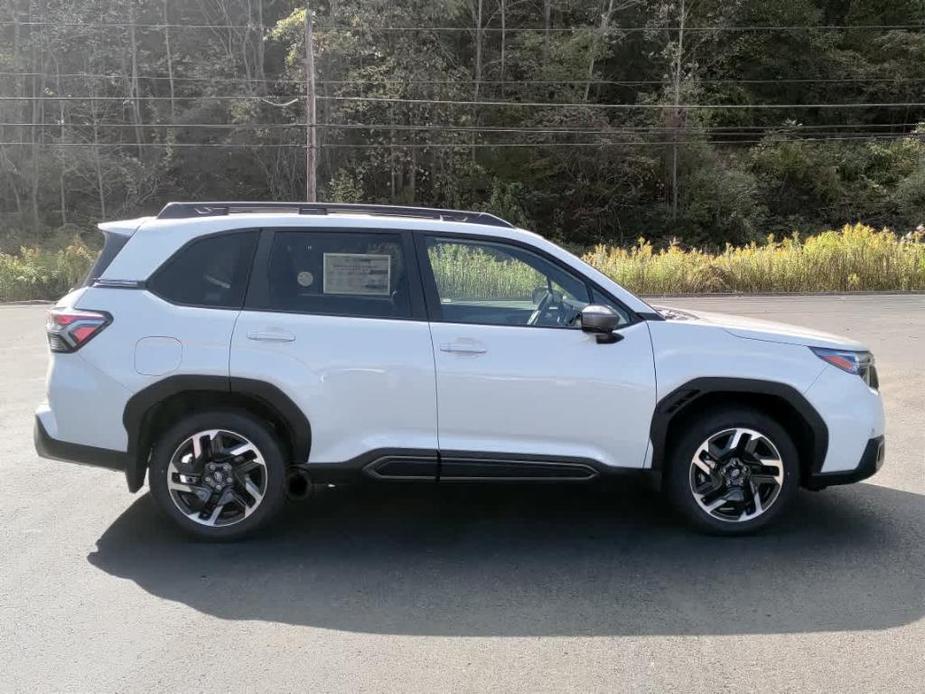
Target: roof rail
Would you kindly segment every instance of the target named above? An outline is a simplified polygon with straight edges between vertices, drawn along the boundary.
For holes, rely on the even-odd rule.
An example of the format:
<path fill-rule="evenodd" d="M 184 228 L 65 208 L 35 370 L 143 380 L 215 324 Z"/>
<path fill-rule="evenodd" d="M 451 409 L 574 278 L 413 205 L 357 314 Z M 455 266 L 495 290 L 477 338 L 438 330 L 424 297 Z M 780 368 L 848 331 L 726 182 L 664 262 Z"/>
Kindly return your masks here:
<path fill-rule="evenodd" d="M 180 219 L 227 215 L 238 213 L 269 211 L 285 211 L 308 215 L 324 215 L 340 213 L 352 213 L 385 216 L 410 217 L 472 223 L 514 229 L 514 225 L 492 214 L 481 212 L 421 207 L 369 204 L 286 202 L 247 202 L 223 201 L 198 203 L 176 202 L 167 203 L 157 215 L 157 219 Z"/>

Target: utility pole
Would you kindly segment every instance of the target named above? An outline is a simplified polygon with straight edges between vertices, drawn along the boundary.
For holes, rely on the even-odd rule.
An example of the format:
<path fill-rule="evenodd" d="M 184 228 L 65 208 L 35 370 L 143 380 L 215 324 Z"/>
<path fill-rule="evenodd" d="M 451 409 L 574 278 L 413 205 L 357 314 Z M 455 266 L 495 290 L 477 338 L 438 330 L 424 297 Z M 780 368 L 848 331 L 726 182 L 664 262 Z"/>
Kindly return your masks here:
<path fill-rule="evenodd" d="M 316 180 L 317 162 L 316 104 L 315 89 L 315 78 L 313 40 L 313 24 L 310 10 L 306 1 L 304 26 L 305 60 L 305 73 L 306 89 L 305 94 L 306 116 L 306 202 L 315 202 L 317 198 L 317 184 Z"/>
<path fill-rule="evenodd" d="M 687 17 L 685 0 L 680 0 L 678 24 L 678 40 L 675 58 L 673 83 L 674 101 L 674 108 L 672 114 L 673 123 L 672 168 L 672 219 L 676 221 L 678 212 L 678 144 L 682 122 L 682 116 L 680 107 L 685 24 Z"/>

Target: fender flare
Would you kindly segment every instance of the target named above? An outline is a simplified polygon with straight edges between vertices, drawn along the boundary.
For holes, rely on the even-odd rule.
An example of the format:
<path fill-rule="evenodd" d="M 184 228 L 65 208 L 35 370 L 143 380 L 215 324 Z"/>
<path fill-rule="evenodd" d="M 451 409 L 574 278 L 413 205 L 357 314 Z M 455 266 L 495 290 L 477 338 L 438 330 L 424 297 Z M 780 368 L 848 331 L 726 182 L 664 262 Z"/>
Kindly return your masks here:
<path fill-rule="evenodd" d="M 699 399 L 712 393 L 725 392 L 771 396 L 783 400 L 802 418 L 812 433 L 811 457 L 806 472 L 811 474 L 820 471 L 828 448 L 828 430 L 821 416 L 799 391 L 787 384 L 771 381 L 730 377 L 702 377 L 691 380 L 676 388 L 658 401 L 654 411 L 650 431 L 650 440 L 653 447 L 652 469 L 659 470 L 663 468 L 668 431 L 671 421 Z"/>
<path fill-rule="evenodd" d="M 175 375 L 153 383 L 132 396 L 126 404 L 123 415 L 123 424 L 127 432 L 128 442 L 126 477 L 129 490 L 133 493 L 142 487 L 148 464 L 147 455 L 151 442 L 145 440 L 146 419 L 157 405 L 170 397 L 186 392 L 224 393 L 243 396 L 256 400 L 276 414 L 285 424 L 291 439 L 293 459 L 297 461 L 307 461 L 312 437 L 310 425 L 302 410 L 279 388 L 267 382 L 245 378 L 199 375 Z"/>

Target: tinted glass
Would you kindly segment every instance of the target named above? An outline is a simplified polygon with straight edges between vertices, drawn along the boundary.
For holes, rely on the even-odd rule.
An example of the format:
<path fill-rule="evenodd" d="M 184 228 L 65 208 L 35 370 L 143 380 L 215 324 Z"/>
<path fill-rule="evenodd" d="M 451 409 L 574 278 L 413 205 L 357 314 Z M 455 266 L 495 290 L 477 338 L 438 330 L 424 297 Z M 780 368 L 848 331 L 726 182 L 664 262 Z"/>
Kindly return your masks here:
<path fill-rule="evenodd" d="M 411 317 L 411 304 L 406 266 L 400 238 L 397 234 L 381 233 L 278 231 L 275 235 L 269 261 L 268 308 L 282 311 L 332 315 L 389 318 Z"/>
<path fill-rule="evenodd" d="M 150 289 L 156 294 L 174 303 L 223 308 L 238 308 L 242 306 L 256 242 L 256 231 L 247 231 L 204 238 L 193 242 L 182 249 L 157 272 L 149 284 Z"/>
<path fill-rule="evenodd" d="M 583 281 L 542 256 L 513 245 L 487 242 L 446 239 L 427 239 L 427 251 L 436 284 L 442 320 L 452 322 L 549 327 L 576 327 L 578 314 L 589 302 L 588 289 Z"/>
<path fill-rule="evenodd" d="M 102 275 L 128 241 L 131 235 L 119 234 L 112 232 L 103 231 L 104 239 L 104 245 L 87 275 L 82 286 L 89 286 Z"/>
<path fill-rule="evenodd" d="M 625 308 L 596 289 L 592 289 L 592 304 L 601 305 L 609 307 L 615 311 L 620 318 L 620 326 L 630 322 L 629 314 Z"/>

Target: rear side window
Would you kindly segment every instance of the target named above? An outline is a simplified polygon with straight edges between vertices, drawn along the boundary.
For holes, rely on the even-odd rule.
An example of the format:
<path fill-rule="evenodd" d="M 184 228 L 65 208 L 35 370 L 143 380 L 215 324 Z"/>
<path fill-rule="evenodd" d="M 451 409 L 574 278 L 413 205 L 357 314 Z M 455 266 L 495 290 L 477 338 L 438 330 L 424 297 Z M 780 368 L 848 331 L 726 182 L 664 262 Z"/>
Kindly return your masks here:
<path fill-rule="evenodd" d="M 269 257 L 266 305 L 260 308 L 287 312 L 379 318 L 409 318 L 412 313 L 406 262 L 400 236 L 391 233 L 276 231 Z"/>
<path fill-rule="evenodd" d="M 148 283 L 148 288 L 154 293 L 172 303 L 219 308 L 240 308 L 243 302 L 257 237 L 257 231 L 247 231 L 222 234 L 193 241 L 181 249 L 162 266 Z"/>
<path fill-rule="evenodd" d="M 82 286 L 91 286 L 105 271 L 129 240 L 130 235 L 126 234 L 120 234 L 109 231 L 103 231 L 104 241 L 103 247 L 89 271 L 84 281 Z"/>

